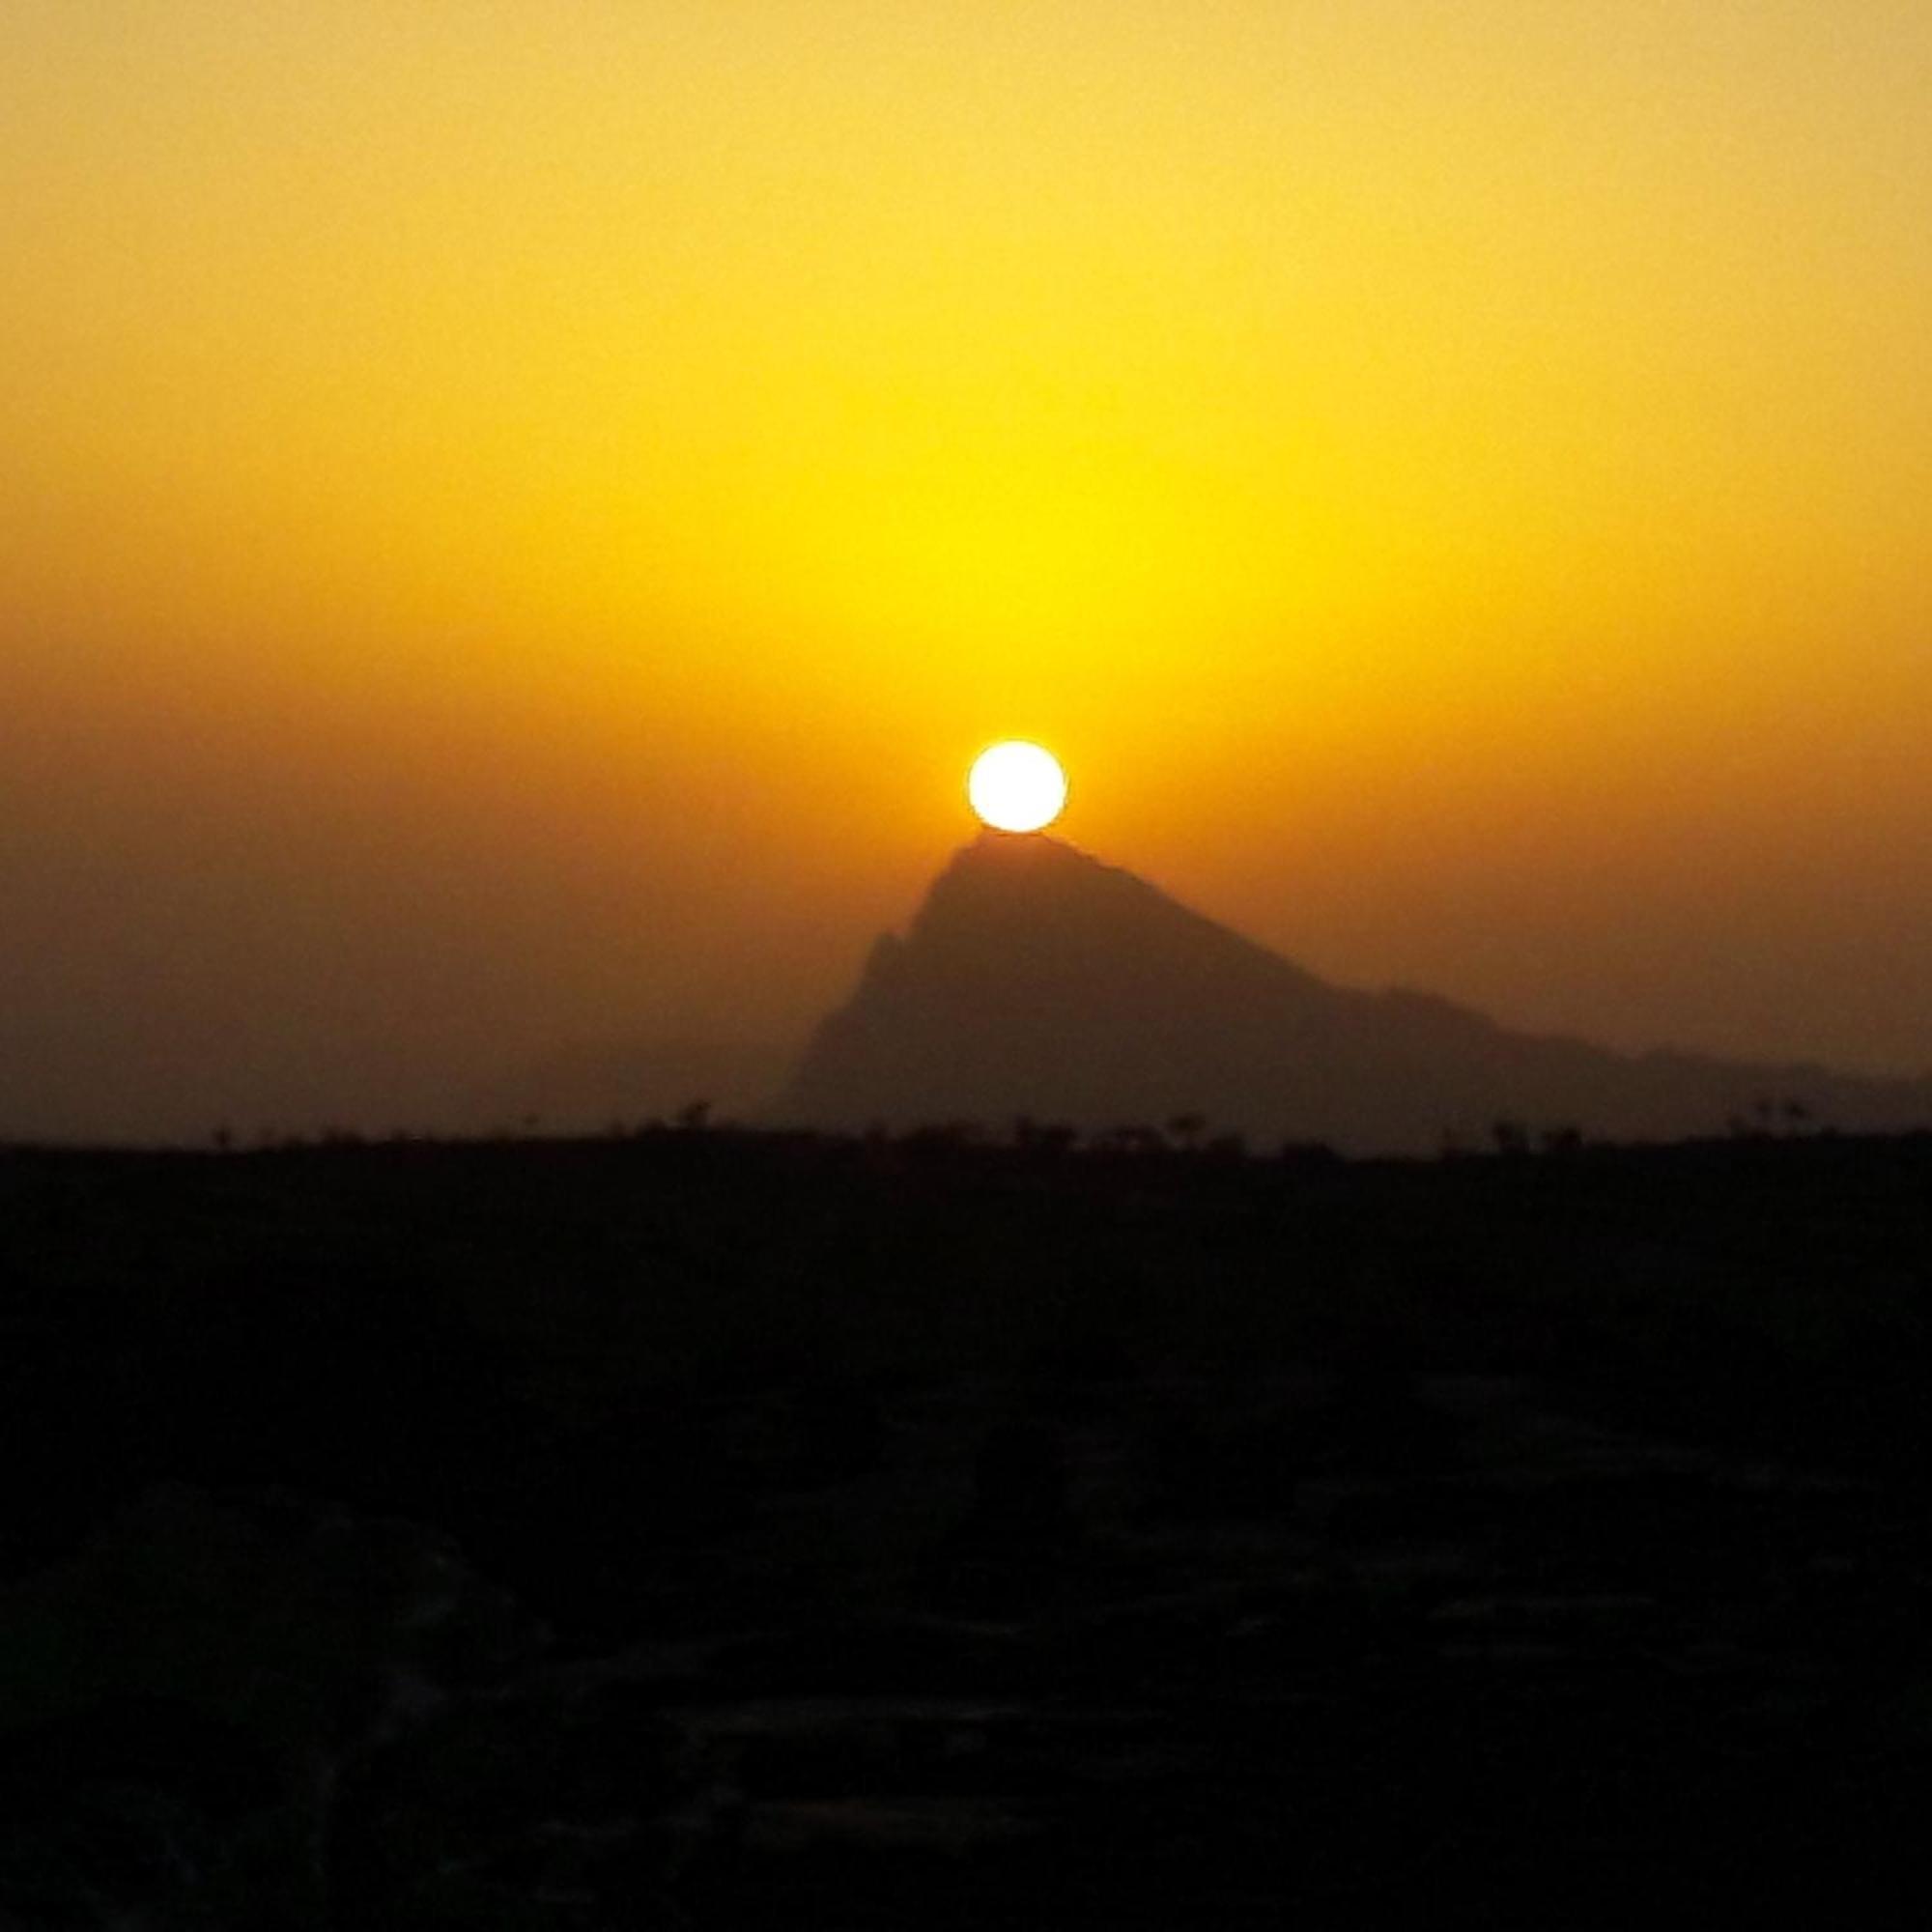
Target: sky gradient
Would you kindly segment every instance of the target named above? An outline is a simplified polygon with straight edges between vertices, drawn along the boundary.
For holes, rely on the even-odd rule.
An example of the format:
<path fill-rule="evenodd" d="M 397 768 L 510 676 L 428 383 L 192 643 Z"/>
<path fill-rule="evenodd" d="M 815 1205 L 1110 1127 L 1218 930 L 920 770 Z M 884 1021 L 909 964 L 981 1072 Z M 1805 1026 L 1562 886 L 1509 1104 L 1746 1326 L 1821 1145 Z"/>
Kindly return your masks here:
<path fill-rule="evenodd" d="M 1427 986 L 1534 1029 L 1905 1071 L 1932 1059 L 1932 14 L 1919 0 L 707 0 L 707 5 L 13 0 L 0 39 L 0 1130 L 194 1131 L 221 1117 L 429 1122 L 449 1096 L 573 1042 L 796 1037 L 969 830 L 961 786 L 974 753 L 1007 735 L 1048 743 L 1073 779 L 1065 836 L 1337 980 Z"/>

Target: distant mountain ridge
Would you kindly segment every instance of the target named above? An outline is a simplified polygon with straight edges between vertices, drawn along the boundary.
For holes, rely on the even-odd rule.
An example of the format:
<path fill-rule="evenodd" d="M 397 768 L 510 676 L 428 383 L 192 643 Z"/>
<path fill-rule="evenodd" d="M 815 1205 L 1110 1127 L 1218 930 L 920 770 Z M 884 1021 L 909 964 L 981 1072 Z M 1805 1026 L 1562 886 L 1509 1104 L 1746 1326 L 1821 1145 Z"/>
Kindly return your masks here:
<path fill-rule="evenodd" d="M 1501 1121 L 1536 1133 L 1574 1127 L 1592 1137 L 1643 1141 L 1720 1133 L 1769 1101 L 1803 1122 L 1861 1131 L 1932 1125 L 1932 1080 L 1882 1081 L 1807 1066 L 1731 1063 L 1674 1051 L 1627 1056 L 1576 1039 L 1513 1033 L 1475 1011 L 1423 993 L 1341 988 L 1177 902 L 1147 882 L 1051 837 L 986 833 L 960 850 L 934 882 L 906 933 L 877 940 L 850 1001 L 820 1022 L 776 1109 L 785 1121 L 843 1128 L 971 1121 L 1001 1128 L 1021 1115 L 1095 1131 L 1195 1115 L 1264 1146 L 1285 1140 L 1324 1141 L 1350 1152 L 1433 1151 L 1446 1140 L 1487 1144 Z"/>

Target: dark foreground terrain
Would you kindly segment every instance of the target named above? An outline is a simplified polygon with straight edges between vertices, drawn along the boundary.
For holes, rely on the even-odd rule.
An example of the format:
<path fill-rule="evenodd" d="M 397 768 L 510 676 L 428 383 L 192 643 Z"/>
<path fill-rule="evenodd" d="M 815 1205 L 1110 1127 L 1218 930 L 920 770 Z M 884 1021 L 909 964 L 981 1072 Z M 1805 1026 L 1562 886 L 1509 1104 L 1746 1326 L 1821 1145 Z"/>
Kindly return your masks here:
<path fill-rule="evenodd" d="M 0 1167 L 0 1927 L 306 1928 L 960 1927 L 1741 1921 L 1773 1909 L 1831 1924 L 1922 1923 L 1932 1729 L 1932 1140 L 1780 1140 L 1378 1165 L 1202 1153 L 978 1149 L 942 1135 L 889 1145 L 668 1130 L 592 1144 L 343 1146 L 219 1155 L 10 1152 Z"/>

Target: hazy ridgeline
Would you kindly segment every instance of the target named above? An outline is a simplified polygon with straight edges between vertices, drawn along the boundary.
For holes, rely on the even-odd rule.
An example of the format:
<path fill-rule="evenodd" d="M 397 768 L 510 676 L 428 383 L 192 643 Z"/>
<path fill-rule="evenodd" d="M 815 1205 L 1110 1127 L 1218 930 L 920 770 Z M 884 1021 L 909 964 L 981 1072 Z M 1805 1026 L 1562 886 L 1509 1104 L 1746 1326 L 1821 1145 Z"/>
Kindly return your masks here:
<path fill-rule="evenodd" d="M 14 1152 L 0 1158 L 4 1558 L 0 1664 L 0 1903 L 19 1923 L 355 1926 L 1080 1922 L 1247 1923 L 1298 1901 L 1323 1912 L 1439 1905 L 1617 1923 L 1663 1888 L 1717 1909 L 1917 1878 L 1913 1799 L 1932 1762 L 1925 1644 L 1932 1140 L 1771 1139 L 1353 1165 L 1313 1149 L 1253 1159 L 1223 1144 L 1078 1150 L 1051 1131 L 994 1146 L 953 1131 L 851 1140 L 688 1127 L 575 1143 L 338 1145 L 234 1154 Z"/>
<path fill-rule="evenodd" d="M 1403 988 L 1374 991 L 1338 985 L 1182 905 L 1146 881 L 1051 836 L 1013 838 L 988 831 L 958 851 L 934 881 L 905 933 L 881 936 L 849 1001 L 821 1021 L 775 1108 L 780 1119 L 845 1129 L 955 1120 L 998 1122 L 1025 1113 L 1103 1134 L 1124 1123 L 1191 1119 L 1268 1144 L 1321 1141 L 1353 1154 L 1432 1153 L 1444 1145 L 1486 1146 L 1502 1121 L 1520 1136 L 1554 1131 L 1619 1142 L 1678 1140 L 1776 1123 L 1890 1133 L 1932 1126 L 1932 1080 L 1859 1078 L 1812 1065 L 1752 1065 L 1666 1050 L 1625 1056 L 1584 1040 L 1515 1031 L 1452 1001 Z"/>

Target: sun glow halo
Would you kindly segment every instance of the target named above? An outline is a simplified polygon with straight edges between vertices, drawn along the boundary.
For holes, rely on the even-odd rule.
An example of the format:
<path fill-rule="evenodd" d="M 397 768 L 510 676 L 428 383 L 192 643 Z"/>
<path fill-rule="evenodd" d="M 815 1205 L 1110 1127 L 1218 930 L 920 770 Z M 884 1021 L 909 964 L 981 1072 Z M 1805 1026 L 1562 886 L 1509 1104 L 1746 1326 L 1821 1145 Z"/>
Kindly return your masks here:
<path fill-rule="evenodd" d="M 1057 759 L 1040 746 L 1023 741 L 1006 741 L 990 747 L 975 761 L 968 780 L 968 796 L 974 810 L 984 823 L 999 831 L 1021 834 L 1040 831 L 1062 813 L 1067 795 L 1066 778 Z"/>

